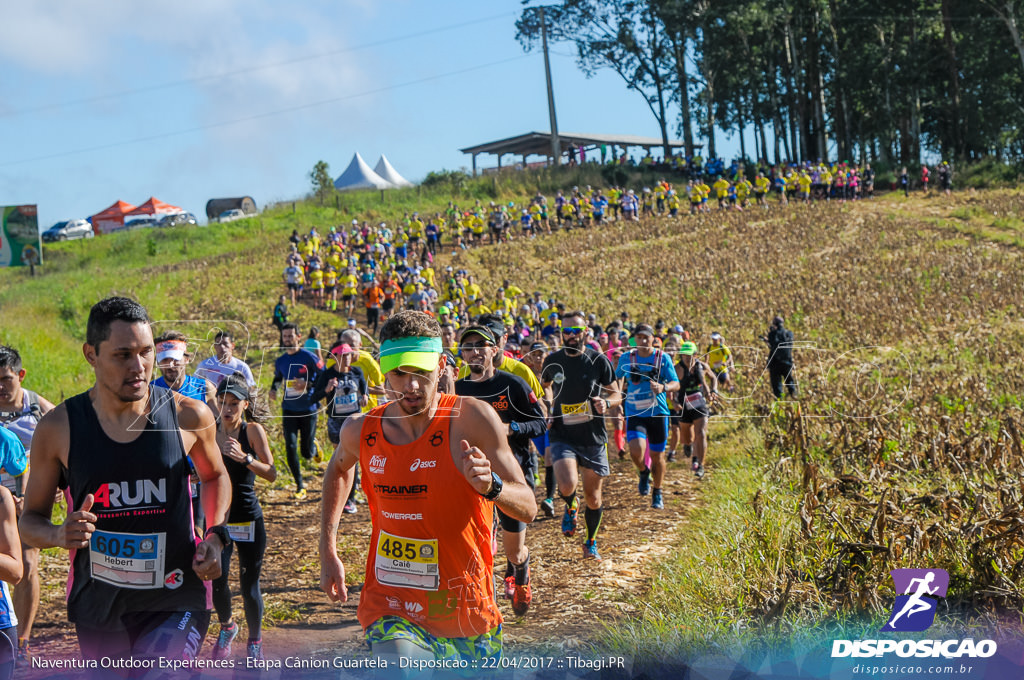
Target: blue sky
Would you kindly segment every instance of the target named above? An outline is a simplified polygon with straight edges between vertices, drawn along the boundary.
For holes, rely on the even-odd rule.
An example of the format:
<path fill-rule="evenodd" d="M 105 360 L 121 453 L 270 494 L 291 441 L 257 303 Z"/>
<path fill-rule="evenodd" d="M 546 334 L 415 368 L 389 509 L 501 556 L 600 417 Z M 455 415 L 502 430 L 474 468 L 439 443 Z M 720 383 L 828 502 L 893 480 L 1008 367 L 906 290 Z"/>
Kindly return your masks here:
<path fill-rule="evenodd" d="M 308 172 L 323 158 L 337 177 L 357 150 L 372 167 L 382 152 L 407 179 L 418 181 L 432 169 L 469 167 L 471 161 L 458 148 L 549 127 L 541 52 L 525 53 L 515 38 L 514 22 L 522 8 L 520 0 L 329 0 L 289 3 L 260 0 L 179 0 L 173 3 L 140 3 L 126 0 L 100 2 L 5 3 L 5 38 L 0 43 L 4 96 L 0 102 L 0 205 L 37 203 L 42 229 L 58 220 L 90 216 L 119 199 L 138 205 L 152 195 L 202 216 L 209 197 L 252 195 L 259 205 L 300 196 L 310 190 Z M 553 44 L 552 65 L 559 128 L 563 131 L 660 136 L 646 103 L 610 71 L 588 79 L 576 67 L 571 44 Z M 739 141 L 719 135 L 720 154 L 733 155 Z"/>

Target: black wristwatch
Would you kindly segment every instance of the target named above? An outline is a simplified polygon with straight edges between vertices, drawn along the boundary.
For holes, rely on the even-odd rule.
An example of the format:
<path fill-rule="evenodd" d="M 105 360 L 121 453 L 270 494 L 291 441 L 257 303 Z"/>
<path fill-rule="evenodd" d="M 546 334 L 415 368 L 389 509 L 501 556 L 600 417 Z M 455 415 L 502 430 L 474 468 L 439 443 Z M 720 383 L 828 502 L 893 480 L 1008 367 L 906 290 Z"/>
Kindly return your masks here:
<path fill-rule="evenodd" d="M 224 525 L 215 525 L 207 529 L 205 533 L 204 538 L 212 534 L 216 535 L 221 541 L 223 548 L 227 548 L 233 542 L 227 529 Z"/>
<path fill-rule="evenodd" d="M 482 495 L 487 500 L 494 500 L 499 496 L 503 489 L 503 481 L 496 473 L 492 471 L 492 489 L 487 493 Z"/>
<path fill-rule="evenodd" d="M 509 424 L 509 427 L 512 432 L 517 434 L 520 432 L 520 428 L 519 423 L 515 421 L 511 421 Z"/>
<path fill-rule="evenodd" d="M 246 456 L 245 461 L 245 465 L 247 466 L 251 465 L 254 461 L 255 459 L 252 454 L 247 453 Z"/>

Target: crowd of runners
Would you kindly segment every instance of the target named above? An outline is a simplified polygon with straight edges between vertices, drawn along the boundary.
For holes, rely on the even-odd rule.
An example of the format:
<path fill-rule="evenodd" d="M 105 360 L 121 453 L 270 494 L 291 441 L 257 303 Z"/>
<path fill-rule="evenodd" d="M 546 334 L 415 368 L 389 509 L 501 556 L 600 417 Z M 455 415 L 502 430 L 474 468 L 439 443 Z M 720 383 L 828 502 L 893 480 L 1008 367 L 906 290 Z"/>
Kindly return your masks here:
<path fill-rule="evenodd" d="M 582 555 L 598 561 L 604 484 L 615 458 L 633 463 L 637 494 L 649 498 L 652 512 L 665 508 L 664 486 L 674 461 L 697 480 L 705 477 L 709 420 L 736 382 L 734 358 L 720 331 L 705 334 L 676 323 L 635 323 L 627 312 L 605 321 L 562 300 L 525 290 L 507 278 L 497 290 L 484 290 L 468 270 L 434 264 L 445 251 L 507 240 L 517 223 L 525 234 L 677 212 L 680 194 L 665 181 L 648 191 L 578 189 L 527 204 L 454 206 L 426 221 L 413 212 L 397 227 L 362 223 L 292 234 L 285 257 L 284 290 L 272 314 L 282 348 L 266 398 L 227 330 L 217 331 L 209 356 L 198 357 L 195 341 L 171 328 L 154 337 L 147 311 L 136 301 L 108 297 L 90 310 L 84 353 L 96 376 L 92 388 L 57 405 L 21 386 L 29 371 L 14 348 L 0 346 L 0 435 L 4 489 L 0 491 L 0 578 L 18 585 L 0 590 L 0 631 L 22 663 L 26 660 L 39 598 L 38 548 L 61 547 L 72 551 L 68 609 L 85 659 L 114 656 L 198 658 L 211 613 L 204 603 L 209 595 L 220 627 L 211 651 L 214 660 L 229 659 L 239 628 L 231 607 L 230 561 L 237 552 L 249 659 L 263 659 L 261 574 L 268 535 L 254 480 L 275 481 L 278 471 L 264 425 L 272 409 L 280 413 L 286 461 L 299 503 L 307 497 L 304 475 L 325 460 L 321 552 L 323 588 L 334 601 L 347 598 L 344 569 L 335 549 L 341 514 L 356 514 L 365 500 L 373 529 L 358 617 L 376 654 L 432 658 L 500 655 L 501 630 L 491 566 L 502 548 L 507 562 L 499 588 L 518 616 L 528 613 L 532 600 L 528 524 L 538 515 L 561 516 L 560 531 L 569 538 L 582 532 Z M 773 394 L 795 396 L 790 333 L 778 316 L 766 334 Z M 299 303 L 338 313 L 346 322 L 331 340 L 288 320 Z M 724 198 L 714 187 L 720 206 L 745 208 L 745 194 L 729 181 Z M 51 522 L 54 502 L 66 503 L 68 517 L 58 525 Z M 706 205 L 707 195 L 690 182 L 683 194 Z M 322 413 L 330 449 L 317 443 Z"/>

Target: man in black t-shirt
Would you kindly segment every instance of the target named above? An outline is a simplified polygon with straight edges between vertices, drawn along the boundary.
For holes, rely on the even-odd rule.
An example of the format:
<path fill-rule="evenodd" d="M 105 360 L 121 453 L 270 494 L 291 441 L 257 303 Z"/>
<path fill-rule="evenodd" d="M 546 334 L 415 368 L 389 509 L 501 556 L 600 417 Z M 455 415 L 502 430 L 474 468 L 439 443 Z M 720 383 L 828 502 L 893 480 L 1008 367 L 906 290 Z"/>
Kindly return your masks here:
<path fill-rule="evenodd" d="M 495 369 L 495 357 L 501 350 L 491 327 L 476 324 L 465 329 L 461 337 L 460 350 L 470 370 L 470 376 L 455 382 L 455 393 L 460 396 L 470 396 L 490 403 L 506 426 L 509 446 L 520 465 L 528 484 L 533 487 L 536 462 L 530 447 L 531 438 L 542 435 L 546 428 L 546 420 L 537 398 L 523 378 Z M 503 531 L 503 541 L 507 559 L 505 579 L 505 596 L 512 600 L 513 609 L 517 615 L 525 615 L 532 599 L 529 565 L 529 553 L 525 544 L 526 524 L 506 515 L 499 509 L 498 514 Z"/>
<path fill-rule="evenodd" d="M 602 516 L 601 487 L 604 479 L 610 472 L 606 450 L 607 436 L 603 417 L 609 409 L 621 403 L 622 397 L 616 386 L 613 368 L 605 355 L 587 346 L 585 342 L 587 332 L 586 317 L 582 312 L 572 312 L 562 316 L 561 332 L 563 348 L 546 357 L 542 369 L 541 382 L 552 403 L 552 418 L 549 436 L 551 455 L 559 493 L 566 503 L 566 510 L 562 523 L 562 531 L 567 536 L 575 536 L 577 511 L 576 489 L 578 477 L 578 467 L 582 467 L 583 488 L 586 505 L 585 516 L 587 534 L 583 556 L 601 560 L 595 543 Z"/>
<path fill-rule="evenodd" d="M 767 332 L 761 339 L 769 345 L 769 356 L 767 364 L 772 392 L 777 399 L 782 399 L 782 388 L 784 383 L 788 394 L 791 398 L 795 398 L 797 394 L 797 384 L 792 374 L 793 368 L 792 348 L 793 342 L 793 333 L 784 327 L 784 319 L 780 316 L 776 316 Z"/>

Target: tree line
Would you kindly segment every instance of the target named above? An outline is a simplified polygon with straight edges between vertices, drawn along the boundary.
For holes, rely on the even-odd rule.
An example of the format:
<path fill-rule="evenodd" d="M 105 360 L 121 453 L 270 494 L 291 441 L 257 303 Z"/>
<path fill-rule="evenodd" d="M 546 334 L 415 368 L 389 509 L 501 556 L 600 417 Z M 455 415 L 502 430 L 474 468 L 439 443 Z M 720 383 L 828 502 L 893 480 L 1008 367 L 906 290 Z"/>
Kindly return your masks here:
<path fill-rule="evenodd" d="M 1024 160 L 1024 0 L 909 0 L 897 3 L 874 0 L 568 0 L 542 6 L 537 0 L 528 0 L 516 24 L 517 38 L 527 51 L 540 46 L 542 18 L 549 40 L 574 43 L 579 67 L 589 76 L 600 69 L 613 69 L 629 88 L 643 96 L 658 123 L 664 143 L 678 133 L 689 157 L 700 147 L 709 158 L 717 155 L 715 131 L 754 131 L 753 146 L 740 134 L 742 156 L 776 162 L 829 158 L 917 165 L 926 151 L 959 162 L 992 157 L 1006 161 Z"/>

